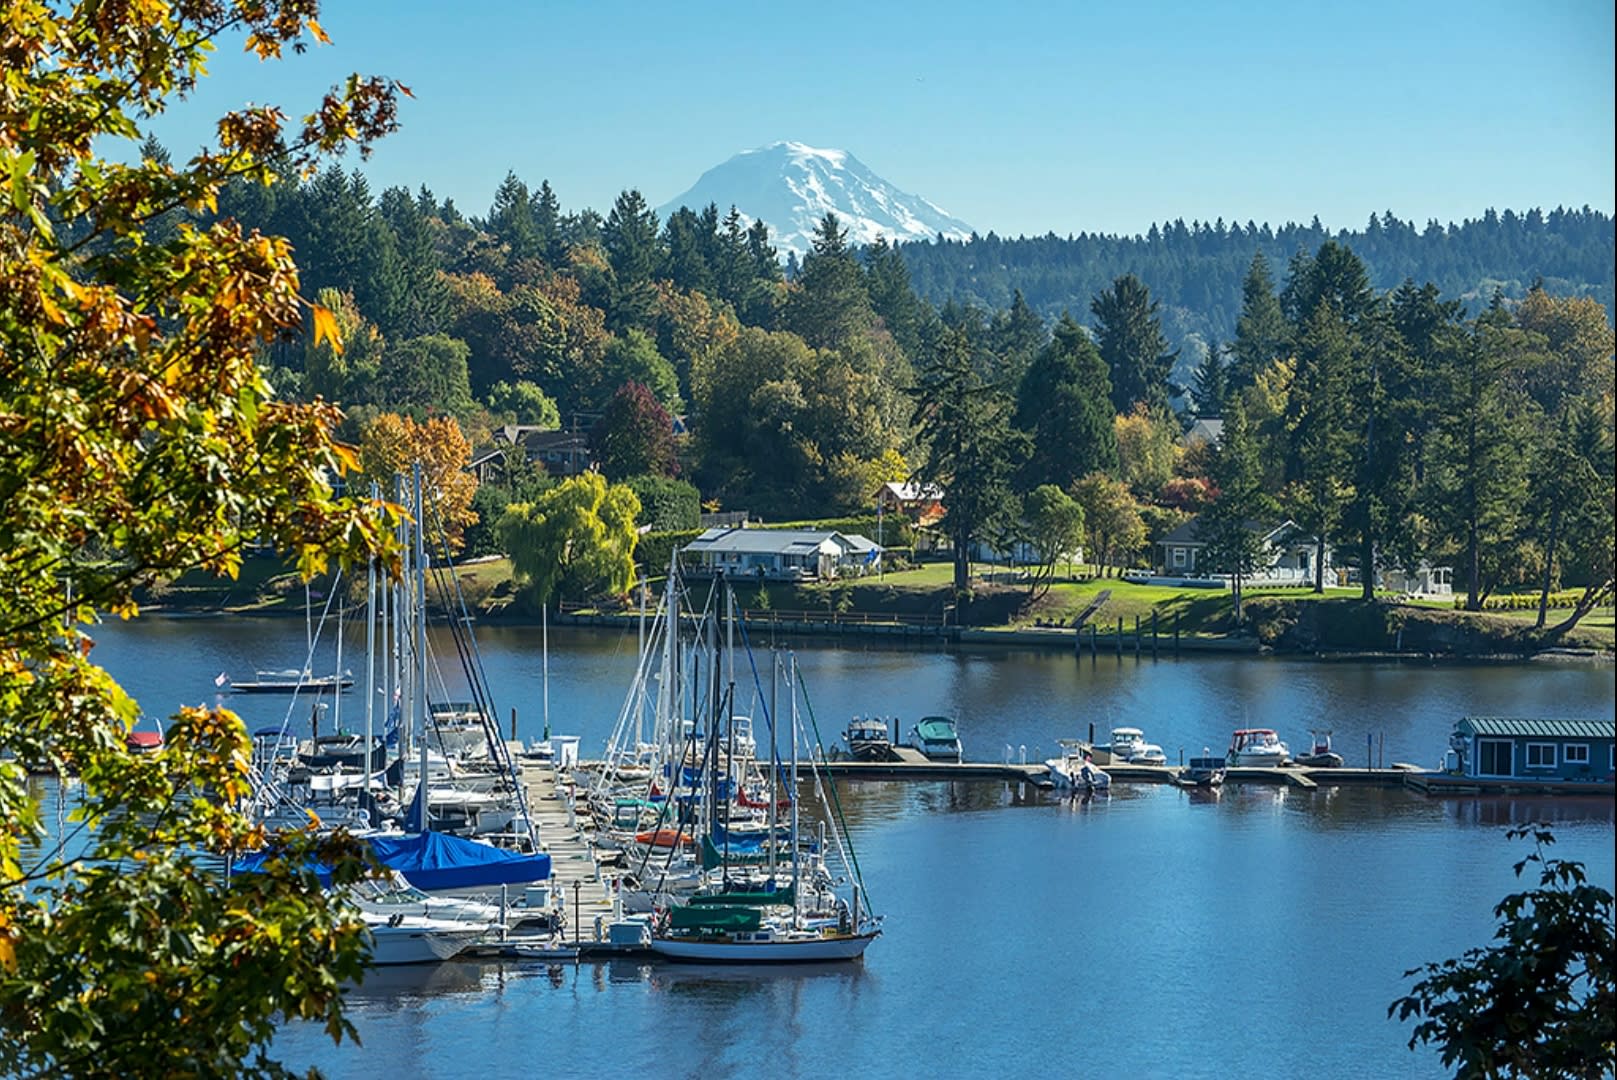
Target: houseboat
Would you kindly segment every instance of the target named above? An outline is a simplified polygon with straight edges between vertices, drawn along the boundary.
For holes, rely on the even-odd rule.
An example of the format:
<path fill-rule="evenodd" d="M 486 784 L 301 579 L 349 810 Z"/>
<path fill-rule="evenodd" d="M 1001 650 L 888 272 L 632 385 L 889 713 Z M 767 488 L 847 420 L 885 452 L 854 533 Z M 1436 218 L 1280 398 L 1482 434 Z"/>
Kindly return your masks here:
<path fill-rule="evenodd" d="M 1439 772 L 1412 774 L 1406 780 L 1412 786 L 1430 793 L 1498 791 L 1552 792 L 1612 794 L 1617 776 L 1614 748 L 1617 744 L 1617 719 L 1553 719 L 1494 717 L 1466 717 L 1457 722 Z"/>

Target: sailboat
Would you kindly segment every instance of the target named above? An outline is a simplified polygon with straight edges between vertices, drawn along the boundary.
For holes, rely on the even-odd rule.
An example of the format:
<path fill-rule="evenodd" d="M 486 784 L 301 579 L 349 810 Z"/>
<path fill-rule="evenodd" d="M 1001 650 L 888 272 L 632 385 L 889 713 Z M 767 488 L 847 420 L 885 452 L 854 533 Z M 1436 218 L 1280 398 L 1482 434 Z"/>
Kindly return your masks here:
<path fill-rule="evenodd" d="M 653 953 L 673 961 L 769 964 L 858 960 L 882 930 L 862 904 L 862 881 L 844 836 L 835 837 L 852 885 L 848 898 L 838 894 L 824 864 L 827 847 L 823 837 L 806 853 L 800 816 L 798 692 L 801 686 L 795 655 L 789 658 L 786 681 L 790 703 L 790 777 L 784 799 L 773 791 L 780 769 L 771 752 L 769 789 L 761 807 L 743 805 L 739 796 L 748 788 L 745 773 L 755 751 L 750 718 L 735 715 L 734 646 L 735 619 L 733 591 L 725 584 L 728 685 L 720 690 L 720 667 L 715 624 L 709 622 L 712 715 L 698 779 L 709 769 L 701 788 L 702 864 L 710 874 L 707 887 L 678 904 L 662 908 L 655 919 L 650 944 Z M 790 808 L 790 824 L 782 829 L 776 814 L 781 805 Z M 790 867 L 780 866 L 780 844 L 784 840 Z M 772 748 L 777 711 L 768 708 Z M 757 822 L 759 810 L 768 810 L 767 823 Z M 740 864 L 741 874 L 732 874 L 731 862 Z M 826 823 L 834 829 L 839 813 Z M 738 832 L 750 839 L 738 845 Z"/>

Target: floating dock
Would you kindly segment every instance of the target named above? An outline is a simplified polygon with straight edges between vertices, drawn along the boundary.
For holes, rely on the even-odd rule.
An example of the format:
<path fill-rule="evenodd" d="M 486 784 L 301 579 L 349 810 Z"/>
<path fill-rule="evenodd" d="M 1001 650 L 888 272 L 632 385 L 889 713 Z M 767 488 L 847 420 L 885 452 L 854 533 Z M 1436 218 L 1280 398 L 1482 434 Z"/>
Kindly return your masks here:
<path fill-rule="evenodd" d="M 1042 787 L 1052 787 L 1048 767 L 1042 763 L 998 763 L 933 761 L 906 747 L 894 747 L 897 760 L 882 762 L 843 760 L 814 761 L 811 766 L 829 776 L 849 779 L 935 781 L 979 781 L 1026 782 Z M 1226 770 L 1225 784 L 1289 785 L 1303 790 L 1337 786 L 1416 787 L 1411 778 L 1432 776 L 1413 765 L 1399 764 L 1386 768 L 1328 768 L 1297 766 L 1275 767 L 1236 766 Z M 1100 766 L 1115 783 L 1179 784 L 1184 768 L 1180 766 L 1161 766 L 1120 763 Z M 1578 784 L 1579 792 L 1598 793 L 1598 785 Z M 802 762 L 798 767 L 805 772 L 812 763 Z"/>

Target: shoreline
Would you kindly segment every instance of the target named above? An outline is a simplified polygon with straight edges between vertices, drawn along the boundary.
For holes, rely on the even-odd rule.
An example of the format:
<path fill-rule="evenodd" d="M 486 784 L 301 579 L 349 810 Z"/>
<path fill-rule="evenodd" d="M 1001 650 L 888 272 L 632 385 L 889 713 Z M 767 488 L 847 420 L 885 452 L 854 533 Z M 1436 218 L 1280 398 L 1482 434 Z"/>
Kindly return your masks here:
<path fill-rule="evenodd" d="M 1435 666 L 1505 665 L 1542 663 L 1617 664 L 1617 653 L 1588 647 L 1551 647 L 1528 653 L 1478 653 L 1372 649 L 1304 649 L 1269 646 L 1252 637 L 1183 636 L 1176 642 L 1171 635 L 1142 633 L 1098 634 L 1086 641 L 1081 633 L 1061 628 L 992 629 L 968 627 L 940 627 L 828 620 L 823 622 L 751 620 L 758 632 L 831 641 L 848 638 L 897 644 L 1035 649 L 1097 659 L 1101 656 L 1170 659 L 1184 653 L 1246 657 L 1280 657 L 1328 663 L 1389 662 Z M 151 606 L 142 611 L 141 616 L 179 621 L 225 618 L 291 619 L 303 617 L 303 613 L 289 610 L 194 610 Z M 620 631 L 635 626 L 639 614 L 558 613 L 550 619 L 551 625 Z M 474 622 L 495 627 L 539 628 L 539 618 L 484 613 L 472 617 Z M 432 622 L 448 622 L 439 616 Z"/>

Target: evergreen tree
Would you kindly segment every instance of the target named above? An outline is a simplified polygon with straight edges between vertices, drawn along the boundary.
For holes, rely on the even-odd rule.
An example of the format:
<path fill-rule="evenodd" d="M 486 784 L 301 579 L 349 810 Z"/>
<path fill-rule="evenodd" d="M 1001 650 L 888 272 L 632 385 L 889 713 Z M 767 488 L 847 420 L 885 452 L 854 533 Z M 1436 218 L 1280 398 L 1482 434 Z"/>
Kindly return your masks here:
<path fill-rule="evenodd" d="M 1250 386 L 1259 374 L 1274 361 L 1284 355 L 1289 334 L 1274 288 L 1267 261 L 1260 249 L 1253 257 L 1242 286 L 1242 307 L 1232 348 L 1233 358 L 1230 382 L 1236 389 Z"/>
<path fill-rule="evenodd" d="M 620 193 L 601 231 L 602 242 L 614 279 L 607 324 L 615 329 L 649 326 L 654 311 L 656 294 L 653 283 L 661 264 L 657 217 L 637 189 Z"/>
<path fill-rule="evenodd" d="M 1293 518 L 1313 533 L 1316 543 L 1314 591 L 1323 592 L 1323 553 L 1339 525 L 1348 500 L 1353 460 L 1348 398 L 1353 354 L 1348 332 L 1332 301 L 1320 302 L 1306 323 L 1297 344 L 1297 373 L 1289 402 L 1291 438 L 1291 482 L 1288 498 Z"/>
<path fill-rule="evenodd" d="M 988 347 L 999 359 L 999 377 L 1011 385 L 1017 385 L 1036 354 L 1048 339 L 1043 321 L 1026 302 L 1020 289 L 1014 291 L 1010 309 L 995 314 L 988 327 Z"/>
<path fill-rule="evenodd" d="M 917 483 L 938 485 L 944 492 L 945 515 L 940 525 L 952 543 L 956 594 L 970 594 L 970 554 L 974 544 L 1012 517 L 1016 503 L 1009 480 L 1025 456 L 1026 440 L 1009 425 L 1010 404 L 1001 391 L 982 382 L 973 363 L 973 345 L 968 335 L 958 329 L 943 332 L 940 342 L 921 369 L 912 423 L 928 453 L 926 463 L 914 476 Z"/>
<path fill-rule="evenodd" d="M 515 261 L 535 258 L 541 255 L 540 238 L 533 215 L 533 207 L 528 188 L 513 171 L 509 171 L 496 190 L 486 223 L 487 230 L 494 238 L 508 248 L 510 260 Z"/>
<path fill-rule="evenodd" d="M 907 265 L 896 247 L 889 245 L 884 237 L 880 237 L 865 249 L 865 280 L 871 307 L 906 355 L 913 358 L 921 354 L 925 306 L 918 299 L 913 290 Z"/>
<path fill-rule="evenodd" d="M 1088 334 L 1066 313 L 1054 329 L 1052 340 L 1034 358 L 1019 386 L 1015 424 L 1032 438 L 1032 454 L 1021 475 L 1023 491 L 1048 483 L 1068 490 L 1081 477 L 1095 471 L 1114 472 L 1118 462 L 1106 367 Z"/>
<path fill-rule="evenodd" d="M 1213 418 L 1222 416 L 1224 406 L 1230 395 L 1230 371 L 1223 359 L 1221 345 L 1215 341 L 1209 344 L 1207 354 L 1194 372 L 1191 393 L 1195 413 L 1198 417 Z"/>
<path fill-rule="evenodd" d="M 1091 310 L 1097 320 L 1097 339 L 1100 353 L 1110 372 L 1113 409 L 1118 414 L 1128 413 L 1137 402 L 1166 409 L 1168 401 L 1168 378 L 1177 357 L 1177 352 L 1170 353 L 1162 331 L 1157 302 L 1152 299 L 1146 286 L 1132 274 L 1123 274 L 1093 300 Z"/>
<path fill-rule="evenodd" d="M 715 279 L 708 255 L 712 245 L 710 237 L 705 236 L 701 219 L 688 208 L 682 207 L 670 215 L 664 227 L 663 244 L 666 250 L 667 274 L 677 288 L 702 292 L 706 295 L 713 295 Z"/>
<path fill-rule="evenodd" d="M 813 347 L 838 349 L 869 332 L 875 318 L 866 288 L 864 274 L 835 215 L 828 212 L 818 226 L 811 250 L 805 258 L 797 283 L 799 287 L 789 297 L 784 312 L 786 326 Z"/>
<path fill-rule="evenodd" d="M 1262 542 L 1252 523 L 1267 521 L 1277 510 L 1273 499 L 1266 493 L 1256 446 L 1247 424 L 1244 410 L 1237 399 L 1225 412 L 1222 436 L 1211 452 L 1209 478 L 1218 492 L 1214 500 L 1196 519 L 1194 534 L 1206 545 L 1201 554 L 1207 570 L 1230 574 L 1236 624 L 1243 621 L 1243 582 L 1262 566 Z"/>
<path fill-rule="evenodd" d="M 448 292 L 440 271 L 439 254 L 427 216 L 406 188 L 394 187 L 383 192 L 379 208 L 380 217 L 392 234 L 393 244 L 398 256 L 403 287 L 393 324 L 380 324 L 384 334 L 399 338 L 420 336 L 440 331 L 446 326 L 449 316 Z"/>
<path fill-rule="evenodd" d="M 553 268 L 564 268 L 568 262 L 567 245 L 563 236 L 562 219 L 559 201 L 547 179 L 542 180 L 540 190 L 530 198 L 530 214 L 538 247 L 538 254 Z"/>

